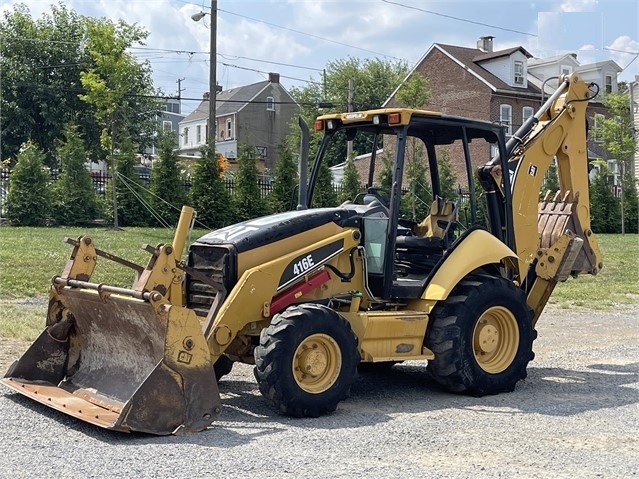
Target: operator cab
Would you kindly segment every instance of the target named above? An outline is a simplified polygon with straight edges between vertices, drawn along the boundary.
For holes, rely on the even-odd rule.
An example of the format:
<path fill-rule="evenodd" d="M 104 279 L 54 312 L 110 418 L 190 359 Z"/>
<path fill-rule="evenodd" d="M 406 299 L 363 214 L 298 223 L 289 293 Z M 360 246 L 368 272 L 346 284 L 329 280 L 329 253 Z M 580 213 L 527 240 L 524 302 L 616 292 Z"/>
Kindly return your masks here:
<path fill-rule="evenodd" d="M 498 210 L 485 202 L 486 193 L 475 177 L 475 171 L 497 153 L 504 159 L 505 135 L 502 127 L 488 122 L 476 121 L 419 110 L 386 109 L 344 114 L 326 115 L 319 118 L 315 126 L 324 133 L 310 177 L 307 206 L 311 205 L 321 162 L 341 163 L 334 158 L 346 159 L 346 142 L 351 141 L 357 169 L 368 171 L 362 189 L 340 207 L 356 208 L 361 215 L 362 244 L 366 253 L 366 276 L 370 293 L 381 300 L 419 298 L 444 259 L 469 232 L 478 228 L 488 229 L 507 244 L 511 241 L 508 226 L 510 221 L 503 212 L 509 208 Z M 504 201 L 509 201 L 509 194 L 505 194 Z"/>

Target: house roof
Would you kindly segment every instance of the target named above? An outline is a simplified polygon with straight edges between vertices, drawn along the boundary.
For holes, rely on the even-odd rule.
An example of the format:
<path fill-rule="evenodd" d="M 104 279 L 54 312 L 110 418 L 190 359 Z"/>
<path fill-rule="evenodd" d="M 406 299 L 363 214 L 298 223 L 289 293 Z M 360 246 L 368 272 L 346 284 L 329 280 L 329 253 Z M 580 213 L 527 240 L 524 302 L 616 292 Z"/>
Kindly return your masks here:
<path fill-rule="evenodd" d="M 540 89 L 529 81 L 526 88 L 511 86 L 481 66 L 481 63 L 497 58 L 508 56 L 520 50 L 528 59 L 533 56 L 522 47 L 515 47 L 495 52 L 485 52 L 476 48 L 471 48 L 435 43 L 431 47 L 423 56 L 412 70 L 408 74 L 402 83 L 406 81 L 434 50 L 439 50 L 460 66 L 465 69 L 489 87 L 492 91 L 511 92 L 520 95 L 524 93 L 539 95 Z M 401 83 L 391 94 L 388 99 L 384 102 L 383 106 L 386 106 L 390 100 L 394 97 L 401 86 Z"/>
<path fill-rule="evenodd" d="M 618 73 L 624 70 L 613 60 L 605 60 L 599 62 L 588 64 L 584 64 L 577 67 L 576 70 L 582 72 L 586 71 L 593 70 L 603 69 L 603 67 L 608 67 Z"/>
<path fill-rule="evenodd" d="M 481 66 L 485 61 L 510 55 L 520 50 L 528 59 L 533 56 L 522 47 L 515 47 L 495 52 L 487 53 L 477 49 L 443 44 L 435 44 L 434 46 L 455 60 L 490 87 L 494 91 L 511 92 L 520 94 L 524 92 L 532 93 L 538 95 L 540 90 L 533 85 L 529 85 L 527 88 L 513 87 L 508 84 Z"/>
<path fill-rule="evenodd" d="M 547 64 L 549 65 L 561 63 L 564 60 L 566 60 L 574 65 L 579 65 L 579 61 L 577 59 L 577 53 L 567 53 L 550 57 L 540 58 L 533 58 L 528 60 L 528 68 L 537 68 Z"/>
<path fill-rule="evenodd" d="M 216 117 L 238 112 L 249 103 L 272 82 L 266 80 L 264 81 L 219 92 L 216 97 Z M 209 100 L 202 100 L 198 107 L 182 120 L 186 122 L 190 121 L 208 119 Z"/>

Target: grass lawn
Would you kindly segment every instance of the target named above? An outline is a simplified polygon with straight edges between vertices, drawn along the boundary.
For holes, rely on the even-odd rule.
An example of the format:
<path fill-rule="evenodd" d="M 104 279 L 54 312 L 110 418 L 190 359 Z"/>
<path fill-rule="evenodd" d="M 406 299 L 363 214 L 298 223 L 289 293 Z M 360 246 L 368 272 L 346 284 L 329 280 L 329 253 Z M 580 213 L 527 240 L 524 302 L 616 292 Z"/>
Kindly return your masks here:
<path fill-rule="evenodd" d="M 83 234 L 89 234 L 97 247 L 139 264 L 146 265 L 150 255 L 140 247 L 144 244 L 155 245 L 172 241 L 172 231 L 156 228 L 127 228 L 123 231 L 115 231 L 102 228 L 85 229 L 75 228 L 24 228 L 2 227 L 0 231 L 0 337 L 6 337 L 33 340 L 43 327 L 46 310 L 47 296 L 52 277 L 61 273 L 72 249 L 70 245 L 63 242 L 64 237 L 76 238 Z M 549 303 L 563 308 L 580 307 L 591 309 L 611 309 L 620 304 L 630 307 L 639 303 L 639 235 L 597 235 L 603 254 L 604 269 L 595 277 L 585 275 L 558 285 Z M 134 275 L 131 270 L 98 257 L 98 266 L 91 280 L 124 287 L 131 286 Z M 193 231 L 190 239 L 195 240 L 207 231 Z"/>

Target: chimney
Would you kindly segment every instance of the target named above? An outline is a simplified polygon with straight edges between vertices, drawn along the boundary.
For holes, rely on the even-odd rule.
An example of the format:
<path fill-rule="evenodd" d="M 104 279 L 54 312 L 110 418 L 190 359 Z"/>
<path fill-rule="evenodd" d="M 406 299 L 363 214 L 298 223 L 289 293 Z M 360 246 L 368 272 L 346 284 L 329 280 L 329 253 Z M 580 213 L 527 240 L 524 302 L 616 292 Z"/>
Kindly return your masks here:
<path fill-rule="evenodd" d="M 270 72 L 269 75 L 269 82 L 274 83 L 279 83 L 280 77 L 279 73 Z"/>
<path fill-rule="evenodd" d="M 208 101 L 210 99 L 210 95 L 209 92 L 204 92 L 203 95 L 203 101 Z"/>
<path fill-rule="evenodd" d="M 492 36 L 483 36 L 481 37 L 480 37 L 477 43 L 477 48 L 482 51 L 488 53 L 492 53 L 493 51 L 493 41 L 494 37 Z"/>

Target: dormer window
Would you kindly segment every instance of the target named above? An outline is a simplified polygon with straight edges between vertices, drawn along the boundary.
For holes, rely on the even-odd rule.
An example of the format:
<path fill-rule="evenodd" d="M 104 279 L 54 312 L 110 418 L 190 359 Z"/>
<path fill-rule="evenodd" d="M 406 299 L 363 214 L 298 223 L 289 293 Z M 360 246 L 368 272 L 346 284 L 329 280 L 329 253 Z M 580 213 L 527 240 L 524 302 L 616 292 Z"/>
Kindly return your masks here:
<path fill-rule="evenodd" d="M 275 105 L 274 98 L 269 96 L 268 98 L 267 96 L 266 109 L 268 111 L 275 111 Z"/>
<path fill-rule="evenodd" d="M 521 61 L 515 61 L 514 64 L 514 83 L 517 85 L 523 85 L 524 83 L 524 63 Z"/>
<path fill-rule="evenodd" d="M 571 65 L 561 65 L 560 70 L 560 75 L 564 75 L 566 76 L 571 74 L 573 70 Z"/>

